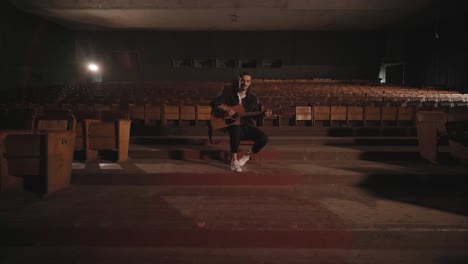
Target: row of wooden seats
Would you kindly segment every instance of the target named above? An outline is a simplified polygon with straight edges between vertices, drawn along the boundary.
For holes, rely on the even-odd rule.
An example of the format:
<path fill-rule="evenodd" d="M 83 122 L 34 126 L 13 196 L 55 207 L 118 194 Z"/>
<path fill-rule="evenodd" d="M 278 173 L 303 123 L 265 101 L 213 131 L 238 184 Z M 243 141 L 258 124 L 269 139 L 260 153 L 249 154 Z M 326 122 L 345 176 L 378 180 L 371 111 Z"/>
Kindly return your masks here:
<path fill-rule="evenodd" d="M 331 106 L 303 106 L 287 107 L 283 108 L 273 107 L 275 117 L 262 120 L 258 125 L 269 125 L 270 122 L 277 126 L 302 125 L 302 123 L 314 126 L 319 122 L 331 126 L 337 122 L 350 126 L 355 125 L 376 125 L 380 126 L 389 125 L 400 125 L 411 126 L 414 124 L 416 112 L 421 110 L 448 111 L 461 110 L 457 108 L 446 108 L 428 107 L 424 108 L 397 106 L 341 106 L 333 105 Z M 101 110 L 108 109 L 119 108 L 113 105 L 103 105 L 99 104 L 91 105 L 83 105 L 74 106 L 75 111 L 74 115 L 78 118 L 78 137 L 83 129 L 81 120 L 91 119 L 112 121 L 117 119 L 124 120 L 142 121 L 146 125 L 153 123 L 164 126 L 169 125 L 207 125 L 211 117 L 211 107 L 207 105 L 155 105 L 151 104 L 131 105 L 127 105 L 128 111 L 118 110 Z M 77 146 L 79 146 L 83 140 L 77 140 Z M 80 149 L 85 149 L 84 142 Z M 270 107 L 263 106 L 264 110 Z"/>
<path fill-rule="evenodd" d="M 404 106 L 408 105 L 412 105 L 421 107 L 426 105 L 445 106 L 451 107 L 464 106 L 468 106 L 468 94 L 465 100 L 462 96 L 456 100 L 449 99 L 435 98 L 388 96 L 385 97 L 372 95 L 365 96 L 361 95 L 342 95 L 336 96 L 318 95 L 296 97 L 288 96 L 260 96 L 259 98 L 262 103 L 280 105 L 296 105 L 305 103 L 311 105 L 377 105 L 400 105 Z"/>
<path fill-rule="evenodd" d="M 133 120 L 143 120 L 146 126 L 152 121 L 160 122 L 163 125 L 168 125 L 168 122 L 174 121 L 180 125 L 187 121 L 193 125 L 197 125 L 204 121 L 204 124 L 211 119 L 211 106 L 205 105 L 156 105 L 147 104 L 143 105 L 136 105 L 130 106 L 130 118 Z"/>
<path fill-rule="evenodd" d="M 412 107 L 382 107 L 368 106 L 364 107 L 356 106 L 296 106 L 294 119 L 296 127 L 300 121 L 301 122 L 309 123 L 314 126 L 319 121 L 326 121 L 331 127 L 335 121 L 346 122 L 346 125 L 350 126 L 352 121 L 361 122 L 364 126 L 372 124 L 383 125 L 386 121 L 393 122 L 398 125 L 405 121 L 410 125 L 414 122 L 415 109 Z"/>
<path fill-rule="evenodd" d="M 142 102 L 143 100 L 156 101 L 160 104 L 173 104 L 182 101 L 197 104 L 216 96 L 222 88 L 230 85 L 222 82 L 179 82 L 175 82 L 121 83 L 79 84 L 66 85 L 62 88 L 60 97 L 62 101 L 67 103 L 98 102 L 95 100 L 106 100 L 117 101 L 123 99 L 130 101 Z M 299 97 L 305 98 L 310 97 L 322 97 L 337 98 L 348 95 L 352 97 L 379 97 L 383 98 L 392 97 L 407 100 L 435 101 L 452 102 L 468 102 L 468 94 L 461 95 L 458 91 L 451 91 L 426 88 L 361 84 L 350 84 L 342 82 L 324 82 L 285 80 L 256 80 L 251 89 L 259 96 L 282 97 L 288 99 Z M 43 103 L 43 94 L 51 89 L 31 88 L 31 92 L 26 91 L 26 99 L 30 101 L 36 101 L 34 98 Z"/>
<path fill-rule="evenodd" d="M 175 82 L 160 81 L 158 82 L 137 82 L 133 83 L 129 82 L 121 83 L 78 84 L 74 84 L 63 88 L 62 102 L 70 103 L 93 102 L 100 99 L 109 100 L 118 100 L 122 99 L 130 101 L 159 100 L 163 103 L 175 101 L 183 98 L 187 101 L 192 101 L 196 103 L 207 96 L 211 98 L 216 95 L 223 86 L 223 82 L 202 81 L 204 82 L 183 82 L 179 81 Z"/>
<path fill-rule="evenodd" d="M 98 151 L 109 150 L 114 152 L 118 155 L 115 160 L 118 162 L 122 162 L 128 159 L 129 142 L 131 121 L 127 119 L 119 119 L 112 121 L 108 121 L 92 119 L 86 119 L 82 121 L 83 128 L 78 130 L 83 134 L 77 133 L 77 140 L 81 136 L 80 144 L 75 144 L 75 151 L 84 151 L 86 161 L 95 160 L 98 158 Z"/>
<path fill-rule="evenodd" d="M 71 111 L 60 111 L 56 112 L 48 112 L 42 115 L 39 114 L 34 117 L 38 125 L 34 129 L 50 131 L 64 128 L 76 131 L 76 139 L 74 147 L 75 151 L 84 151 L 86 161 L 95 160 L 98 158 L 98 151 L 103 150 L 109 150 L 117 152 L 117 162 L 127 161 L 128 157 L 130 130 L 130 126 L 131 122 L 128 118 L 128 113 L 122 112 L 106 111 L 100 112 L 100 119 L 85 119 L 75 122 L 75 119 Z"/>
<path fill-rule="evenodd" d="M 278 113 L 276 118 L 294 119 L 296 125 L 301 121 L 310 121 L 313 126 L 318 121 L 329 121 L 330 126 L 335 121 L 361 121 L 365 126 L 371 122 L 381 125 L 387 121 L 395 121 L 398 125 L 405 121 L 411 125 L 414 120 L 415 109 L 412 107 L 380 107 L 326 106 L 296 106 L 293 115 L 288 116 L 287 112 L 283 117 Z M 202 121 L 209 121 L 211 118 L 211 107 L 196 105 L 192 106 L 146 105 L 138 105 L 130 108 L 130 118 L 133 120 L 143 120 L 146 125 L 153 121 L 160 121 L 162 125 L 167 125 L 171 121 L 176 121 L 177 125 L 182 125 L 184 121 L 191 121 L 195 126 Z"/>
<path fill-rule="evenodd" d="M 76 121 L 75 115 L 70 111 L 63 111 L 47 111 L 43 113 L 34 113 L 31 111 L 21 115 L 22 120 L 17 120 L 18 116 L 14 115 L 10 120 L 6 120 L 7 122 L 5 129 L 17 129 L 37 131 L 47 131 L 70 130 L 76 131 L 76 140 L 74 146 L 75 151 L 83 151 L 85 155 L 85 160 L 92 160 L 97 158 L 97 150 L 115 150 L 118 154 L 117 161 L 125 161 L 128 156 L 128 149 L 130 128 L 131 120 L 130 122 L 128 111 L 103 111 L 99 112 L 98 119 L 94 116 Z"/>
<path fill-rule="evenodd" d="M 254 82 L 256 86 L 261 87 L 269 87 L 273 88 L 278 87 L 306 87 L 312 89 L 339 89 L 343 88 L 350 89 L 359 89 L 361 88 L 381 90 L 397 90 L 406 89 L 414 91 L 426 91 L 428 92 L 443 91 L 447 89 L 440 89 L 440 87 L 417 87 L 401 85 L 389 85 L 378 83 L 363 82 L 355 83 L 357 82 L 350 83 L 352 82 L 341 81 L 337 80 L 332 82 L 325 82 L 303 81 L 299 82 L 291 80 L 265 80 L 255 79 Z"/>
<path fill-rule="evenodd" d="M 206 105 L 186 104 L 157 104 L 153 103 L 141 104 L 98 103 L 94 104 L 22 104 L 0 105 L 0 116 L 4 116 L 13 110 L 31 110 L 35 113 L 41 113 L 49 111 L 53 111 L 68 110 L 72 111 L 77 119 L 83 119 L 88 118 L 101 119 L 102 113 L 122 110 L 129 111 L 130 115 L 128 118 L 135 120 L 144 120 L 145 124 L 149 124 L 149 120 L 156 120 L 164 125 L 169 121 L 178 121 L 180 125 L 186 120 L 196 124 L 200 121 L 209 120 L 208 115 L 209 110 Z M 381 107 L 414 107 L 418 110 L 428 110 L 434 108 L 467 108 L 468 102 L 458 102 L 412 101 L 403 101 L 398 98 L 393 98 L 389 97 L 387 101 L 382 101 L 382 98 L 370 97 L 363 98 L 359 97 L 347 98 L 349 97 L 335 98 L 300 98 L 260 97 L 260 102 L 265 105 L 285 108 L 304 105 L 321 106 L 344 106 L 366 107 L 370 106 Z"/>
<path fill-rule="evenodd" d="M 419 110 L 414 107 L 387 107 L 367 106 L 363 107 L 359 106 L 295 106 L 295 112 L 288 115 L 288 113 L 276 113 L 276 119 L 294 119 L 296 125 L 301 121 L 309 121 L 313 126 L 318 121 L 328 121 L 330 126 L 335 121 L 345 121 L 347 125 L 351 125 L 350 121 L 362 122 L 363 125 L 373 124 L 382 125 L 393 122 L 398 125 L 402 124 L 413 125 L 415 118 L 415 113 Z M 197 124 L 201 121 L 209 121 L 211 118 L 211 107 L 198 105 L 188 106 L 181 105 L 177 106 L 173 106 L 165 105 L 161 106 L 160 105 L 138 105 L 130 107 L 130 118 L 133 120 L 144 120 L 145 124 L 149 124 L 150 121 L 161 121 L 161 125 L 168 125 L 168 121 L 178 121 L 179 126 L 184 121 L 193 121 L 193 124 Z M 280 121 L 275 124 L 280 125 Z"/>
<path fill-rule="evenodd" d="M 433 102 L 447 104 L 468 104 L 468 94 L 461 94 L 456 91 L 452 91 L 429 89 L 423 89 L 411 87 L 394 87 L 362 85 L 348 85 L 340 83 L 299 83 L 292 81 L 288 82 L 273 82 L 274 86 L 267 82 L 255 84 L 252 91 L 258 95 L 263 103 L 276 102 L 274 103 L 307 101 L 312 105 L 321 105 L 328 104 L 324 101 L 330 101 L 332 105 L 341 101 L 344 106 L 356 103 L 379 102 Z M 218 94 L 224 84 L 213 82 L 169 82 L 167 83 L 104 83 L 96 86 L 82 85 L 77 85 L 76 89 L 89 89 L 84 95 L 67 96 L 65 92 L 62 102 L 68 104 L 72 101 L 74 105 L 89 101 L 94 104 L 99 104 L 98 99 L 119 104 L 124 100 L 129 103 L 146 102 L 152 102 L 158 104 L 206 104 Z M 54 104 L 48 104 L 48 108 L 53 108 Z M 31 102 L 34 98 L 27 97 Z M 68 91 L 75 89 L 68 87 Z M 224 86 L 229 88 L 229 83 Z"/>
<path fill-rule="evenodd" d="M 66 111 L 68 110 L 74 113 L 81 112 L 89 112 L 95 113 L 100 111 L 113 110 L 119 109 L 119 103 L 95 103 L 93 104 L 20 104 L 0 105 L 0 110 L 32 110 L 36 113 L 41 113 L 55 111 Z"/>

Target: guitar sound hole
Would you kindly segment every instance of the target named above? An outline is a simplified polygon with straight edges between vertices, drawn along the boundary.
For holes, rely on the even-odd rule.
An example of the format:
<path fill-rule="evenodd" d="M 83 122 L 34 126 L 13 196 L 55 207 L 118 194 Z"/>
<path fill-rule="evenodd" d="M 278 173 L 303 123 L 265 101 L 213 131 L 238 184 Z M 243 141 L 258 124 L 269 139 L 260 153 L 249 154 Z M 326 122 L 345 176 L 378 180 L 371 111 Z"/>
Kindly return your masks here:
<path fill-rule="evenodd" d="M 232 124 L 237 120 L 231 119 L 226 119 L 226 124 L 228 125 Z"/>

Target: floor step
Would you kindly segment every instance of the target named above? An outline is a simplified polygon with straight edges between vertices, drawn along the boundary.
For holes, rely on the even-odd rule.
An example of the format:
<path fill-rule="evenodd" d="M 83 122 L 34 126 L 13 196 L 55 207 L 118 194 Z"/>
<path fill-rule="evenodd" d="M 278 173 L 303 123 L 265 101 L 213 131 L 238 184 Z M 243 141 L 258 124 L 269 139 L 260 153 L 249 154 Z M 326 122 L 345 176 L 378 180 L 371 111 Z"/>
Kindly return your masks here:
<path fill-rule="evenodd" d="M 412 137 L 416 136 L 416 127 L 398 127 L 394 126 L 386 127 L 327 127 L 295 126 L 262 126 L 260 127 L 268 136 L 291 136 L 295 137 L 299 136 L 330 137 L 328 136 L 339 137 L 345 136 L 350 137 L 380 137 L 378 136 L 391 137 L 397 136 L 406 137 Z M 132 127 L 131 136 L 208 136 L 208 126 L 165 126 L 139 128 L 135 126 Z"/>
<path fill-rule="evenodd" d="M 261 160 L 309 160 L 313 161 L 320 160 L 338 160 L 336 161 L 351 160 L 386 161 L 394 161 L 398 160 L 405 161 L 412 160 L 417 161 L 421 160 L 418 147 L 414 146 L 342 146 L 304 145 L 297 144 L 295 145 L 270 145 L 264 148 L 254 159 Z M 228 145 L 218 145 L 214 147 L 208 146 L 186 145 L 137 145 L 132 145 L 129 151 L 129 156 L 136 159 L 153 158 L 184 160 L 218 160 L 225 161 L 230 159 L 230 153 Z M 440 160 L 444 162 L 450 162 L 452 158 L 448 147 L 442 147 L 439 149 L 440 155 Z M 250 148 L 247 146 L 241 146 L 241 151 L 246 151 Z"/>

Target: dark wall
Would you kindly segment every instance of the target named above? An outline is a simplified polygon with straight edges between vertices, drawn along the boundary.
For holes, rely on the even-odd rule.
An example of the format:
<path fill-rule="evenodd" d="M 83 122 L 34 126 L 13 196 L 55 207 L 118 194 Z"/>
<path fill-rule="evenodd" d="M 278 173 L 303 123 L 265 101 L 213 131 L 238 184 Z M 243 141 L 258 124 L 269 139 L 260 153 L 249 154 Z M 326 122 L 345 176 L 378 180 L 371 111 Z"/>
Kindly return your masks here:
<path fill-rule="evenodd" d="M 74 36 L 73 32 L 43 19 L 20 11 L 6 1 L 0 1 L 1 22 L 0 47 L 2 81 L 1 88 L 20 90 L 24 87 L 37 86 L 48 86 L 56 84 L 62 84 L 70 82 L 74 77 L 74 73 L 76 66 L 74 64 Z"/>
<path fill-rule="evenodd" d="M 407 80 L 408 84 L 422 86 L 431 86 L 444 87 L 448 89 L 452 89 L 467 93 L 468 91 L 468 40 L 456 37 L 444 36 L 439 39 L 435 39 L 432 32 L 428 32 L 425 35 L 421 33 L 415 34 L 410 42 L 407 56 L 406 71 Z"/>
<path fill-rule="evenodd" d="M 68 83 L 75 80 L 83 80 L 88 77 L 85 68 L 87 62 L 96 61 L 102 65 L 102 81 L 200 80 L 229 80 L 240 71 L 248 70 L 257 78 L 320 78 L 377 80 L 381 62 L 404 62 L 405 84 L 420 86 L 439 86 L 468 92 L 468 75 L 467 4 L 461 0 L 449 5 L 435 6 L 431 12 L 424 11 L 425 16 L 419 17 L 414 21 L 422 21 L 425 27 L 409 29 L 399 28 L 390 32 L 305 32 L 301 31 L 281 32 L 232 31 L 228 32 L 213 31 L 209 32 L 173 31 L 108 31 L 74 32 L 38 17 L 20 11 L 5 1 L 0 1 L 0 62 L 2 83 L 0 88 L 17 88 Z M 200 59 L 257 59 L 258 65 L 254 68 L 218 68 L 214 65 L 207 68 L 173 68 L 173 59 Z M 267 68 L 262 66 L 262 59 L 279 59 L 282 63 L 281 68 Z M 457 16 L 450 15 L 446 10 L 457 10 Z"/>
<path fill-rule="evenodd" d="M 405 70 L 407 84 L 421 86 L 434 86 L 457 90 L 461 92 L 468 93 L 468 37 L 466 33 L 468 30 L 468 4 L 465 2 L 461 4 L 457 2 L 456 6 L 441 7 L 440 14 L 448 14 L 448 8 L 456 9 L 456 15 L 447 15 L 436 20 L 430 26 L 418 31 L 406 31 L 407 39 Z"/>
<path fill-rule="evenodd" d="M 88 60 L 94 60 L 102 65 L 102 77 L 104 81 L 115 81 L 184 80 L 228 80 L 241 71 L 246 70 L 253 73 L 255 78 L 323 78 L 346 79 L 377 79 L 385 40 L 383 34 L 371 33 L 319 32 L 183 32 L 155 31 L 107 31 L 105 32 L 83 32 L 77 33 L 77 61 L 82 61 L 83 66 Z M 196 58 L 257 59 L 258 63 L 257 67 L 244 69 L 234 68 L 218 68 L 214 65 L 210 68 L 173 68 L 173 59 L 198 59 Z M 137 53 L 140 60 L 139 65 L 130 65 L 123 70 L 115 65 L 114 52 L 123 52 Z M 279 68 L 268 68 L 262 67 L 262 59 L 280 59 L 283 65 Z"/>

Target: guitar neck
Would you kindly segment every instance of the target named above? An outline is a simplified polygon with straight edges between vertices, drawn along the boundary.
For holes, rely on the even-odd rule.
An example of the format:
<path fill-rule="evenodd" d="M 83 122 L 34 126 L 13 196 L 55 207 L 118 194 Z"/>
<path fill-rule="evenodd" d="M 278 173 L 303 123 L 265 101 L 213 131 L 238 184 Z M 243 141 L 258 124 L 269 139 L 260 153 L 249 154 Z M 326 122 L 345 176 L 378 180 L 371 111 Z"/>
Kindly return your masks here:
<path fill-rule="evenodd" d="M 261 114 L 265 112 L 265 111 L 246 112 L 243 111 L 245 111 L 242 105 L 229 106 L 224 104 L 221 105 L 223 106 L 232 110 L 233 110 L 238 113 L 240 117 L 256 116 Z"/>
<path fill-rule="evenodd" d="M 240 115 L 241 117 L 256 116 L 261 114 L 265 112 L 263 111 L 258 111 L 254 112 L 247 112 Z"/>

